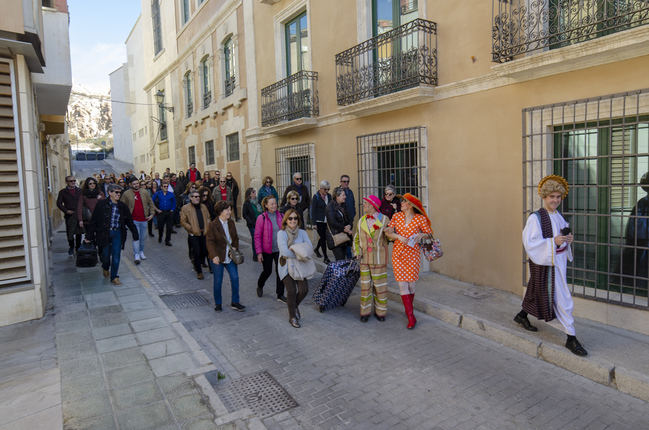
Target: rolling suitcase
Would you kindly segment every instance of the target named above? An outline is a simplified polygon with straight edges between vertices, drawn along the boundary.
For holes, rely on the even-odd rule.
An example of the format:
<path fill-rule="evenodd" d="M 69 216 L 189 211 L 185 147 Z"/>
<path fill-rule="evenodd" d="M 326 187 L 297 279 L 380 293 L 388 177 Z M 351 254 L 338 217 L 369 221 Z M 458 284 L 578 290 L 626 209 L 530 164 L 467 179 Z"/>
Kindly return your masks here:
<path fill-rule="evenodd" d="M 93 267 L 97 265 L 98 259 L 97 249 L 95 245 L 91 243 L 86 243 L 84 240 L 77 251 L 76 262 L 76 267 Z"/>
<path fill-rule="evenodd" d="M 323 275 L 320 285 L 315 291 L 313 297 L 313 301 L 318 307 L 320 312 L 332 309 L 337 306 L 344 306 L 360 277 L 360 271 L 358 262 L 354 259 L 348 259 L 330 263 L 327 267 Z"/>

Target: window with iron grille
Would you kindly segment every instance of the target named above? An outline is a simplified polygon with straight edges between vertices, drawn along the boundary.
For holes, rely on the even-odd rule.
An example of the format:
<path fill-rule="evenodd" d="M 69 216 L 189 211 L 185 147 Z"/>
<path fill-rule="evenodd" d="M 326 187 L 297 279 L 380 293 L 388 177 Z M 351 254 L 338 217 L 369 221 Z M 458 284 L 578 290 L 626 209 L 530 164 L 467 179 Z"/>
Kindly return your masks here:
<path fill-rule="evenodd" d="M 234 133 L 226 136 L 227 158 L 228 162 L 234 161 L 238 161 L 240 159 L 239 146 L 239 133 Z"/>
<path fill-rule="evenodd" d="M 152 19 L 153 31 L 154 51 L 154 55 L 157 55 L 162 49 L 161 23 L 160 12 L 159 0 L 152 0 L 151 9 L 152 7 Z"/>
<path fill-rule="evenodd" d="M 182 19 L 183 24 L 187 23 L 190 17 L 190 9 L 189 0 L 181 0 L 182 14 Z"/>
<path fill-rule="evenodd" d="M 209 140 L 205 142 L 205 151 L 206 165 L 211 165 L 215 163 L 214 144 L 213 140 Z"/>
<path fill-rule="evenodd" d="M 539 180 L 547 174 L 557 174 L 565 177 L 570 185 L 570 192 L 560 209 L 570 225 L 575 238 L 572 248 L 574 259 L 569 265 L 567 275 L 573 294 L 587 298 L 647 309 L 649 236 L 649 112 L 649 89 L 523 110 L 523 162 L 525 183 L 524 192 L 524 219 L 542 205 L 536 189 Z M 526 264 L 523 265 L 523 284 L 527 281 Z"/>
<path fill-rule="evenodd" d="M 196 155 L 195 146 L 189 146 L 188 149 L 188 163 L 189 165 L 197 163 L 196 162 Z"/>
<path fill-rule="evenodd" d="M 186 116 L 189 117 L 192 115 L 193 111 L 192 87 L 191 76 L 191 71 L 187 71 L 184 77 L 184 87 L 186 106 Z"/>
<path fill-rule="evenodd" d="M 426 127 L 414 127 L 405 129 L 381 132 L 357 137 L 357 157 L 359 184 L 359 189 L 362 196 L 373 194 L 383 198 L 385 186 L 390 185 L 394 186 L 398 195 L 410 193 L 420 198 L 427 207 L 427 158 Z M 358 198 L 359 208 L 362 203 L 362 199 Z"/>
<path fill-rule="evenodd" d="M 310 195 L 313 195 L 317 190 L 315 170 L 315 159 L 314 144 L 308 143 L 279 148 L 276 148 L 275 156 L 276 162 L 276 177 L 275 185 L 280 197 L 284 195 L 285 190 L 292 182 L 292 177 L 294 173 L 298 172 L 302 173 L 303 183 L 310 191 Z"/>
<path fill-rule="evenodd" d="M 224 49 L 223 47 L 224 57 L 224 92 L 226 97 L 232 94 L 234 90 L 236 82 L 236 62 L 234 50 L 234 43 L 232 37 L 229 37 L 224 43 Z"/>
<path fill-rule="evenodd" d="M 159 133 L 160 141 L 164 141 L 167 140 L 167 131 L 166 116 L 166 112 L 164 98 L 164 90 L 159 90 L 162 95 L 162 102 L 158 106 L 158 117 Z"/>
<path fill-rule="evenodd" d="M 201 61 L 200 65 L 201 83 L 201 87 L 203 99 L 203 109 L 207 108 L 211 102 L 210 79 L 209 63 L 208 61 L 209 59 L 206 55 Z"/>

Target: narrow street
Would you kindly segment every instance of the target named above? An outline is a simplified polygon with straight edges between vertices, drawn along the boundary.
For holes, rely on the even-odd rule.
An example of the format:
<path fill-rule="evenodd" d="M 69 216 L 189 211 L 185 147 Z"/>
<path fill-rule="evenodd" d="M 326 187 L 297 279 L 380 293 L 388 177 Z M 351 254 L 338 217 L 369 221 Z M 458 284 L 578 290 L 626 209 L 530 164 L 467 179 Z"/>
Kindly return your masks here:
<path fill-rule="evenodd" d="M 285 305 L 275 300 L 274 283 L 267 283 L 262 299 L 256 296 L 255 287 L 261 265 L 250 261 L 250 247 L 246 244 L 243 249 L 247 259 L 240 269 L 242 303 L 248 307 L 243 314 L 224 306 L 223 313 L 215 313 L 212 304 L 184 307 L 173 312 L 226 377 L 216 388 L 258 372 L 267 371 L 299 405 L 295 408 L 264 418 L 263 423 L 270 429 L 332 428 L 439 429 L 606 428 L 641 428 L 645 426 L 648 409 L 646 403 L 500 345 L 451 327 L 423 314 L 418 314 L 419 323 L 414 331 L 407 331 L 401 305 L 391 301 L 385 324 L 372 318 L 366 325 L 358 320 L 358 287 L 346 306 L 320 314 L 311 303 L 310 297 L 320 280 L 310 280 L 310 293 L 302 307 L 303 327 L 295 330 L 289 324 Z M 172 237 L 173 247 L 165 247 L 150 237 L 146 246 L 147 261 L 136 267 L 159 296 L 196 293 L 211 301 L 212 276 L 206 273 L 206 280 L 195 279 L 187 255 L 186 235 L 180 231 Z M 227 279 L 223 291 L 224 305 L 230 300 Z M 128 242 L 123 257 L 132 264 Z"/>

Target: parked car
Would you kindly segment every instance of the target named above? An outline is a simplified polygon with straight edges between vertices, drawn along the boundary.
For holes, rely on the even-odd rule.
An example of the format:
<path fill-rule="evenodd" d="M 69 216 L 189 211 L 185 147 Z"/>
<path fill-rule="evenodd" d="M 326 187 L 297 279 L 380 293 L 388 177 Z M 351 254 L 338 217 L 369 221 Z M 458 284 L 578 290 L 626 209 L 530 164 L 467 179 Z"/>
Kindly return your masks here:
<path fill-rule="evenodd" d="M 76 160 L 79 161 L 85 161 L 87 158 L 85 153 L 77 153 L 76 156 Z"/>

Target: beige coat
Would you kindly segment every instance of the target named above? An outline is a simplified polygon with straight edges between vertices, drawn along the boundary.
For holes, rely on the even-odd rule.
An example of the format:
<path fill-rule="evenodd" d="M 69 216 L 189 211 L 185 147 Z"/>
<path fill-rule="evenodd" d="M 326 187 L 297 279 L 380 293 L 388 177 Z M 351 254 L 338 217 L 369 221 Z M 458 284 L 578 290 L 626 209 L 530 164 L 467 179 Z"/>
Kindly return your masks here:
<path fill-rule="evenodd" d="M 153 202 L 149 192 L 145 189 L 141 188 L 138 190 L 141 197 L 145 216 L 147 218 L 150 216 L 155 214 L 155 205 Z M 122 195 L 120 200 L 126 204 L 128 208 L 130 213 L 133 213 L 135 202 L 135 197 L 133 189 L 127 189 Z"/>
<path fill-rule="evenodd" d="M 366 216 L 361 217 L 357 224 L 353 244 L 354 254 L 361 257 L 360 264 L 379 265 L 387 265 L 388 247 L 388 239 L 384 232 L 390 221 L 390 218 L 377 212 L 375 215 L 375 224 L 378 228 L 370 232 L 367 225 Z M 378 219 L 382 215 L 382 219 Z"/>
<path fill-rule="evenodd" d="M 202 234 L 207 235 L 208 226 L 210 222 L 210 218 L 208 208 L 203 204 L 200 205 L 201 212 L 203 216 L 204 227 L 202 231 L 200 230 L 196 211 L 191 203 L 183 206 L 180 212 L 180 222 L 182 226 L 190 235 L 199 236 Z"/>

